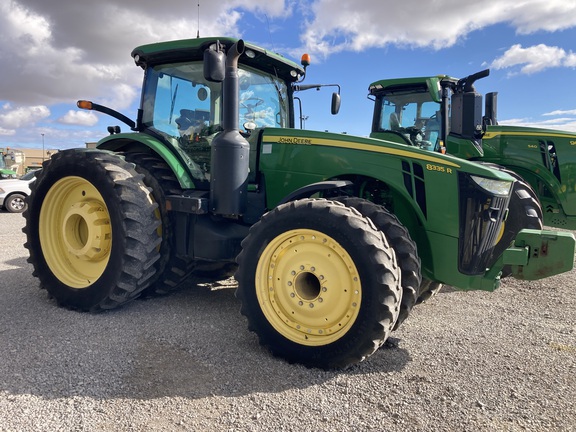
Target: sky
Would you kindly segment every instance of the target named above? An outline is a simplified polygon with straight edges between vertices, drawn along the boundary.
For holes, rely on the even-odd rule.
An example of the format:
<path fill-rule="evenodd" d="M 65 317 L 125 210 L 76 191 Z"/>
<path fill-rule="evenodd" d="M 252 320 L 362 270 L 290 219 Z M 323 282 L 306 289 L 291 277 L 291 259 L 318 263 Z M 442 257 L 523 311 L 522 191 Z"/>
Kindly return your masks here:
<path fill-rule="evenodd" d="M 162 0 L 0 0 L 0 147 L 60 149 L 83 146 L 107 136 L 106 128 L 119 122 L 103 114 L 76 109 L 76 100 L 86 99 L 115 109 L 135 120 L 143 71 L 135 66 L 130 54 L 135 46 L 168 40 L 213 36 L 238 37 L 299 62 L 302 53 L 309 53 L 312 60 L 304 84 L 340 84 L 342 104 L 339 115 L 330 115 L 331 88 L 301 92 L 306 129 L 325 130 L 368 136 L 371 123 L 372 103 L 366 98 L 369 84 L 379 79 L 444 74 L 461 78 L 489 67 L 490 75 L 475 84 L 480 93 L 498 91 L 498 119 L 501 124 L 529 126 L 576 131 L 576 0 L 412 0 L 314 0 Z"/>

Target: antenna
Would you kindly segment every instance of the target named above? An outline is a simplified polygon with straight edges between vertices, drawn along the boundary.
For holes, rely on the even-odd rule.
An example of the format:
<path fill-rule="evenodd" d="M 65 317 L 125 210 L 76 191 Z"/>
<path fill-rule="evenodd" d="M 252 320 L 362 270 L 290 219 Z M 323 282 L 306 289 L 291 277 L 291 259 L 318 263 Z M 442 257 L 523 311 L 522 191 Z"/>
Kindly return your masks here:
<path fill-rule="evenodd" d="M 274 45 L 272 38 L 271 32 L 270 30 L 270 26 L 269 19 L 267 15 L 268 14 L 264 14 L 264 15 L 266 19 L 268 32 L 271 46 L 272 46 L 272 51 L 274 52 L 276 51 Z"/>
<path fill-rule="evenodd" d="M 200 38 L 200 34 L 199 30 L 200 24 L 200 1 L 198 1 L 197 8 L 197 38 Z"/>

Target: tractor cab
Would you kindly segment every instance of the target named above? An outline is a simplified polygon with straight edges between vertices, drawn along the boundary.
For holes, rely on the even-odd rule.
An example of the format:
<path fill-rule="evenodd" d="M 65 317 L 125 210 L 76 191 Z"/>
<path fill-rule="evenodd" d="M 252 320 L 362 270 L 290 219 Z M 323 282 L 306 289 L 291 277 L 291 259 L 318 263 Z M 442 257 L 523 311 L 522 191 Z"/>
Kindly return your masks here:
<path fill-rule="evenodd" d="M 145 75 L 140 112 L 135 129 L 160 139 L 173 148 L 174 153 L 179 154 L 188 161 L 197 188 L 207 187 L 211 172 L 211 145 L 215 136 L 224 130 L 223 120 L 226 104 L 223 80 L 209 74 L 205 51 L 216 53 L 225 48 L 229 48 L 236 41 L 231 39 L 200 39 L 188 42 L 188 49 L 171 52 L 167 46 L 170 42 L 137 47 L 132 54 L 136 64 L 145 69 Z M 247 139 L 254 130 L 261 128 L 288 128 L 294 126 L 294 116 L 292 104 L 292 84 L 303 78 L 305 73 L 303 67 L 260 48 L 247 44 L 244 53 L 238 58 L 237 70 L 239 90 L 237 104 L 232 104 L 240 133 Z"/>
<path fill-rule="evenodd" d="M 411 83 L 395 82 L 401 80 L 388 80 L 384 87 L 382 84 L 375 84 L 370 88 L 371 94 L 377 99 L 376 110 L 373 120 L 372 136 L 378 138 L 380 133 L 387 133 L 386 138 L 399 142 L 404 142 L 427 150 L 436 151 L 440 148 L 440 117 L 439 113 L 440 107 L 439 100 L 434 100 L 434 92 L 430 92 L 427 86 L 422 84 L 412 85 Z"/>
<path fill-rule="evenodd" d="M 482 95 L 476 92 L 473 85 L 476 80 L 488 75 L 486 70 L 459 80 L 445 75 L 440 76 L 380 80 L 369 85 L 369 96 L 375 103 L 371 137 L 393 140 L 432 151 L 447 152 L 451 154 L 468 158 L 482 155 L 482 138 L 486 125 L 495 122 L 494 114 L 482 117 Z M 487 98 L 487 114 L 489 109 L 495 113 L 495 94 L 490 94 Z"/>
<path fill-rule="evenodd" d="M 135 122 L 114 110 L 88 101 L 78 101 L 78 107 L 103 112 L 127 124 L 132 130 L 150 136 L 156 141 L 161 141 L 189 172 L 178 175 L 182 186 L 197 189 L 208 189 L 211 176 L 212 140 L 225 129 L 222 119 L 233 117 L 237 119 L 237 127 L 241 135 L 250 142 L 251 177 L 255 175 L 257 132 L 250 138 L 253 133 L 264 128 L 295 128 L 296 119 L 302 119 L 300 99 L 293 96 L 295 92 L 311 89 L 318 89 L 326 85 L 298 85 L 304 80 L 306 68 L 310 62 L 309 55 L 303 55 L 301 65 L 255 45 L 246 43 L 242 54 L 237 59 L 238 98 L 233 102 L 226 100 L 224 88 L 225 58 L 218 56 L 232 47 L 238 40 L 231 38 L 201 38 L 187 40 L 156 43 L 135 48 L 132 53 L 135 63 L 145 71 L 140 106 Z M 108 128 L 111 136 L 100 143 L 99 147 L 117 151 L 116 145 L 122 138 L 119 126 Z M 332 96 L 332 113 L 337 114 L 340 102 L 339 91 Z M 299 103 L 300 113 L 295 115 L 294 106 L 295 98 Z M 226 106 L 233 111 L 232 115 L 225 115 Z"/>
<path fill-rule="evenodd" d="M 210 172 L 210 146 L 215 136 L 222 131 L 223 92 L 221 82 L 209 82 L 204 76 L 202 59 L 181 63 L 168 63 L 150 67 L 147 71 L 144 86 L 141 121 L 137 127 L 141 130 L 160 137 L 174 147 L 176 151 L 183 152 L 194 162 L 198 169 L 192 172 L 196 180 L 209 180 Z M 280 78 L 271 72 L 256 69 L 247 65 L 240 65 L 238 72 L 239 78 L 239 110 L 238 123 L 241 131 L 247 138 L 255 128 L 272 127 L 288 128 L 293 122 L 288 94 L 290 87 L 290 82 Z"/>

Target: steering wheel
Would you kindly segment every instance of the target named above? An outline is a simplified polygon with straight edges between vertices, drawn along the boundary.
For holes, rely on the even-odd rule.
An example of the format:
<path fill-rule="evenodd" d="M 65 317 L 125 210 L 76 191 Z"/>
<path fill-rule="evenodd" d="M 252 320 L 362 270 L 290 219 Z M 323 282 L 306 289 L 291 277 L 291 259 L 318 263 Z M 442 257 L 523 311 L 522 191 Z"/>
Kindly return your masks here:
<path fill-rule="evenodd" d="M 416 137 L 419 135 L 423 135 L 422 129 L 419 128 L 414 126 L 410 126 L 405 128 L 406 134 L 407 132 L 410 136 L 411 141 L 416 142 Z"/>
<path fill-rule="evenodd" d="M 255 108 L 260 105 L 264 103 L 265 101 L 264 99 L 256 97 L 250 97 L 241 102 L 240 103 L 241 107 L 245 108 L 249 112 L 247 113 L 252 113 L 254 109 Z M 256 101 L 256 103 L 252 104 L 243 103 L 249 101 Z"/>

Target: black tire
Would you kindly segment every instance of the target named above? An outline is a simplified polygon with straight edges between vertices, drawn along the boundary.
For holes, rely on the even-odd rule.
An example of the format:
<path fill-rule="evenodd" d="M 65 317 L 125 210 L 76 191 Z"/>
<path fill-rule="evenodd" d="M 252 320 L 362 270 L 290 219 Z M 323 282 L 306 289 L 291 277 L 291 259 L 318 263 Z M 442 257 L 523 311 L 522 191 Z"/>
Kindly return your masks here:
<path fill-rule="evenodd" d="M 9 196 L 4 202 L 4 206 L 7 211 L 11 213 L 21 213 L 25 211 L 27 206 L 26 201 L 26 195 L 16 193 Z"/>
<path fill-rule="evenodd" d="M 399 326 L 409 315 L 419 296 L 422 279 L 421 274 L 421 262 L 417 250 L 417 246 L 410 236 L 409 232 L 402 224 L 395 215 L 382 206 L 375 204 L 370 201 L 356 197 L 338 197 L 336 200 L 359 211 L 363 216 L 369 218 L 384 235 L 390 245 L 394 250 L 398 264 L 401 270 L 401 283 L 403 292 L 399 315 L 393 330 L 396 330 Z"/>
<path fill-rule="evenodd" d="M 337 202 L 320 199 L 306 199 L 282 204 L 266 214 L 253 226 L 242 244 L 243 249 L 238 257 L 239 268 L 236 274 L 238 285 L 236 295 L 241 303 L 241 313 L 247 317 L 250 330 L 257 334 L 261 345 L 266 347 L 276 356 L 311 367 L 330 368 L 342 368 L 364 360 L 383 344 L 396 322 L 401 298 L 400 276 L 393 249 L 389 247 L 381 231 L 354 209 Z"/>
<path fill-rule="evenodd" d="M 495 247 L 493 253 L 495 257 L 499 257 L 513 242 L 518 232 L 522 229 L 532 229 L 541 230 L 543 227 L 543 214 L 541 206 L 537 196 L 533 188 L 518 175 L 514 172 L 497 165 L 492 165 L 493 167 L 510 175 L 516 179 L 514 183 L 509 206 L 509 210 L 507 219 L 504 224 L 503 233 Z M 507 277 L 511 275 L 511 270 L 510 266 L 504 266 L 501 277 Z"/>
<path fill-rule="evenodd" d="M 142 180 L 143 176 L 139 174 L 122 158 L 110 152 L 81 149 L 59 151 L 50 160 L 45 162 L 31 186 L 28 208 L 24 213 L 26 224 L 23 230 L 27 237 L 26 247 L 30 254 L 28 260 L 34 267 L 34 275 L 40 279 L 41 286 L 62 306 L 77 310 L 94 312 L 114 308 L 134 299 L 148 286 L 155 274 L 154 264 L 159 258 L 158 247 L 161 241 L 157 229 L 160 223 L 155 214 L 157 207 Z"/>
<path fill-rule="evenodd" d="M 169 166 L 160 158 L 154 155 L 139 153 L 124 153 L 126 161 L 134 163 L 136 171 L 143 175 L 143 181 L 151 189 L 151 193 L 158 206 L 158 212 L 157 216 L 161 222 L 161 231 L 162 241 L 159 247 L 160 259 L 155 263 L 156 274 L 150 285 L 142 292 L 142 296 L 149 296 L 164 295 L 174 291 L 188 278 L 195 268 L 195 261 L 177 255 L 175 244 L 175 225 L 174 214 L 167 211 L 166 206 L 166 196 L 182 194 L 182 188 Z"/>
<path fill-rule="evenodd" d="M 416 305 L 420 304 L 428 300 L 436 295 L 442 288 L 443 284 L 438 282 L 427 279 L 423 279 L 420 288 L 420 293 L 416 302 Z"/>

